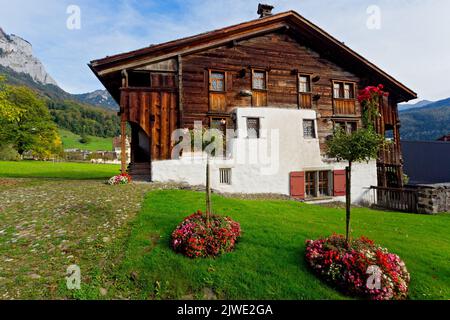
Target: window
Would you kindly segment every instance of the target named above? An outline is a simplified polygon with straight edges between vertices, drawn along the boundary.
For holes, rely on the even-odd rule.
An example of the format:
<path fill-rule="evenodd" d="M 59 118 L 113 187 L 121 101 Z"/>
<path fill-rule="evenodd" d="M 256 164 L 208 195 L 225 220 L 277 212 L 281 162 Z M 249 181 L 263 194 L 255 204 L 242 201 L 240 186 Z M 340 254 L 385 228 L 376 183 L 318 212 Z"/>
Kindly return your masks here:
<path fill-rule="evenodd" d="M 333 92 L 334 98 L 341 99 L 355 99 L 355 84 L 350 82 L 334 82 L 333 85 Z"/>
<path fill-rule="evenodd" d="M 357 122 L 353 121 L 336 121 L 335 124 L 335 130 L 341 129 L 345 131 L 347 134 L 351 134 L 357 130 Z"/>
<path fill-rule="evenodd" d="M 306 172 L 305 177 L 305 189 L 306 197 L 308 198 L 323 197 L 327 197 L 332 195 L 331 185 L 332 187 L 331 178 L 331 171 L 309 171 L 311 172 Z"/>
<path fill-rule="evenodd" d="M 231 178 L 232 170 L 229 168 L 221 168 L 219 169 L 220 179 L 220 184 L 232 185 L 231 184 Z"/>
<path fill-rule="evenodd" d="M 354 85 L 346 83 L 344 85 L 344 98 L 347 99 L 353 99 L 354 97 Z"/>
<path fill-rule="evenodd" d="M 310 93 L 311 91 L 311 76 L 309 75 L 299 75 L 299 92 L 302 93 Z"/>
<path fill-rule="evenodd" d="M 267 89 L 266 80 L 266 72 L 264 71 L 253 71 L 252 84 L 252 88 L 256 90 L 265 90 Z"/>
<path fill-rule="evenodd" d="M 334 98 L 342 98 L 343 96 L 343 84 L 341 83 L 334 83 Z"/>
<path fill-rule="evenodd" d="M 225 90 L 225 73 L 223 72 L 211 72 L 210 75 L 210 90 L 216 92 L 224 92 Z"/>
<path fill-rule="evenodd" d="M 305 189 L 306 197 L 312 198 L 310 197 L 316 197 L 316 172 L 306 172 L 305 179 Z"/>
<path fill-rule="evenodd" d="M 251 139 L 259 139 L 260 135 L 260 119 L 258 118 L 247 118 L 247 137 Z"/>
<path fill-rule="evenodd" d="M 319 181 L 318 190 L 319 197 L 328 196 L 330 196 L 331 192 L 330 187 L 330 171 L 319 171 L 318 173 L 319 177 Z"/>
<path fill-rule="evenodd" d="M 129 71 L 128 76 L 128 86 L 131 87 L 150 87 L 151 85 L 151 81 L 150 72 L 144 71 Z"/>
<path fill-rule="evenodd" d="M 303 132 L 304 138 L 314 139 L 316 138 L 315 127 L 315 121 L 313 120 L 303 120 Z"/>
<path fill-rule="evenodd" d="M 299 103 L 299 107 L 303 109 L 311 109 L 312 107 L 312 93 L 311 76 L 309 75 L 305 75 L 299 74 L 298 79 Z"/>

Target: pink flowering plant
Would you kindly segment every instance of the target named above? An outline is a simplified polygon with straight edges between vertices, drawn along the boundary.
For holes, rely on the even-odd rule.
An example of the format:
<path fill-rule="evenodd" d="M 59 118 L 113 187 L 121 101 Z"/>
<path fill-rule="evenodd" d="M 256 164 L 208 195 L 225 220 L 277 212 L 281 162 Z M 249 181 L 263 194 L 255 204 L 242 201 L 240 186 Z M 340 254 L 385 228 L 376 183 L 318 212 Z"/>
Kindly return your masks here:
<path fill-rule="evenodd" d="M 234 221 L 230 218 L 216 215 L 209 216 L 209 224 L 207 217 L 200 210 L 198 212 L 184 219 L 182 223 L 173 231 L 171 243 L 173 248 L 176 252 L 191 258 L 202 258 L 219 256 L 224 253 L 231 252 L 234 248 L 241 235 L 241 229 L 240 224 Z"/>
<path fill-rule="evenodd" d="M 328 238 L 314 241 L 309 239 L 306 243 L 306 261 L 313 271 L 326 281 L 335 285 L 344 292 L 351 295 L 373 300 L 402 300 L 407 298 L 410 276 L 404 262 L 396 255 L 388 252 L 388 250 L 377 245 L 371 240 L 364 237 L 351 241 L 348 245 L 344 236 L 334 235 Z"/>
<path fill-rule="evenodd" d="M 125 173 L 126 174 L 123 174 L 117 175 L 109 179 L 108 184 L 111 185 L 123 185 L 131 183 L 132 179 L 131 176 Z"/>

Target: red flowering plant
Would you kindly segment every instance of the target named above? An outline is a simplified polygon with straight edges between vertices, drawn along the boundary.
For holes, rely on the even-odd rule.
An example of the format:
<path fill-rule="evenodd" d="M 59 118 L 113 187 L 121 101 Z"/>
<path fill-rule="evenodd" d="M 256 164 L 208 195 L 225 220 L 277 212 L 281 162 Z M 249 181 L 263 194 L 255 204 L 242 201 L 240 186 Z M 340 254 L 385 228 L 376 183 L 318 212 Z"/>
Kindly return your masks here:
<path fill-rule="evenodd" d="M 121 173 L 123 174 L 117 175 L 109 179 L 108 184 L 113 185 L 122 185 L 131 183 L 132 179 L 130 175 L 126 173 Z"/>
<path fill-rule="evenodd" d="M 344 292 L 352 295 L 373 300 L 399 300 L 406 299 L 408 294 L 408 286 L 411 279 L 404 262 L 397 255 L 390 253 L 384 248 L 377 245 L 371 240 L 364 237 L 351 241 L 348 246 L 344 236 L 334 235 L 328 238 L 314 241 L 309 239 L 306 243 L 306 260 L 311 269 L 326 281 L 335 285 Z"/>
<path fill-rule="evenodd" d="M 191 258 L 202 258 L 219 256 L 224 253 L 231 252 L 234 248 L 236 243 L 241 235 L 241 229 L 240 224 L 234 221 L 230 218 L 216 215 L 211 215 L 208 217 L 200 211 L 184 219 L 182 223 L 178 226 L 172 234 L 172 246 L 175 251 Z"/>
<path fill-rule="evenodd" d="M 359 92 L 358 100 L 364 108 L 363 117 L 363 121 L 366 127 L 373 126 L 376 120 L 380 115 L 379 107 L 381 99 L 384 97 L 390 96 L 388 92 L 384 91 L 384 87 L 381 83 L 377 86 L 368 86 Z"/>

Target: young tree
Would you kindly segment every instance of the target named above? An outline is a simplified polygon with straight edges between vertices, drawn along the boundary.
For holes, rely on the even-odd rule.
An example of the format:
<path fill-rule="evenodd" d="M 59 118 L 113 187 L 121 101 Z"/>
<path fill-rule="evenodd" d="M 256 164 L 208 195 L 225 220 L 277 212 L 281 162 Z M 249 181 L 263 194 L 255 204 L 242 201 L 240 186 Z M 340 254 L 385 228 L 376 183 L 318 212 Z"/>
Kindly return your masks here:
<path fill-rule="evenodd" d="M 351 184 L 352 164 L 356 162 L 368 161 L 377 158 L 379 150 L 386 143 L 384 137 L 375 132 L 374 124 L 379 115 L 379 106 L 380 98 L 387 93 L 382 92 L 383 87 L 381 85 L 377 87 L 368 87 L 361 92 L 359 99 L 363 107 L 363 120 L 364 128 L 356 131 L 351 134 L 346 133 L 341 129 L 337 130 L 332 138 L 327 141 L 327 153 L 329 157 L 335 158 L 339 161 L 348 161 L 348 167 L 346 167 L 346 241 L 349 242 L 350 234 L 351 204 Z"/>

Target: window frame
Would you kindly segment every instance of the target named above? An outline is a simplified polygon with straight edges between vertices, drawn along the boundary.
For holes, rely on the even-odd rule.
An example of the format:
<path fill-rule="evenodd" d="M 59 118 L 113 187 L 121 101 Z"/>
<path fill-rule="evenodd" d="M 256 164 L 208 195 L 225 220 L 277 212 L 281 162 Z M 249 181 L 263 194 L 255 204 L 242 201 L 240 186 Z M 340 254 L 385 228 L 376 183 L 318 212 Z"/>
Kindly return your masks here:
<path fill-rule="evenodd" d="M 357 97 L 356 98 L 357 84 L 355 81 L 341 80 L 332 80 L 332 87 L 333 99 L 343 100 L 352 101 L 356 101 Z M 350 85 L 353 89 L 353 97 L 345 98 L 345 87 L 346 85 Z M 342 85 L 339 90 L 342 95 L 343 96 L 336 96 L 335 88 L 336 84 Z"/>
<path fill-rule="evenodd" d="M 333 126 L 333 130 L 336 131 L 337 129 L 337 124 L 343 124 L 346 133 L 350 133 L 350 134 L 358 130 L 358 122 L 357 120 L 339 119 L 335 119 L 334 121 L 333 119 L 334 124 Z M 346 126 L 350 123 L 351 123 L 355 125 L 355 130 L 351 132 L 348 132 L 347 129 L 348 127 Z"/>
<path fill-rule="evenodd" d="M 257 117 L 246 117 L 246 135 L 247 139 L 260 139 L 261 137 L 261 118 Z M 249 133 L 249 125 L 248 127 L 249 120 L 257 120 L 257 124 L 256 137 L 250 136 Z"/>
<path fill-rule="evenodd" d="M 329 169 L 321 170 L 309 170 L 305 171 L 305 199 L 318 199 L 329 198 L 333 197 L 333 171 Z M 322 181 L 326 181 L 326 193 L 321 193 L 321 185 Z M 312 194 L 310 193 L 311 189 L 309 177 L 313 176 L 312 183 Z M 326 173 L 326 180 L 321 179 L 321 174 Z"/>
<path fill-rule="evenodd" d="M 312 140 L 317 139 L 316 124 L 316 120 L 314 119 L 302 119 L 303 137 L 303 139 L 310 140 Z M 304 133 L 306 133 L 305 128 L 306 130 L 305 123 L 307 122 L 311 122 L 312 124 L 312 136 L 308 136 Z"/>
<path fill-rule="evenodd" d="M 252 90 L 264 92 L 267 92 L 268 90 L 268 71 L 264 69 L 256 68 L 252 68 L 251 77 L 251 86 Z M 255 88 L 254 85 L 255 73 L 263 73 L 264 75 L 264 87 L 263 89 L 259 88 Z"/>
<path fill-rule="evenodd" d="M 211 69 L 209 69 L 209 77 L 208 81 L 209 85 L 209 91 L 210 93 L 225 94 L 227 91 L 227 72 L 223 70 Z M 212 76 L 214 73 L 218 73 L 223 74 L 223 91 L 215 90 L 212 88 Z"/>
<path fill-rule="evenodd" d="M 231 186 L 233 178 L 232 177 L 232 168 L 219 168 L 219 181 L 220 185 L 227 185 Z"/>
<path fill-rule="evenodd" d="M 305 198 L 309 199 L 316 198 L 317 198 L 317 176 L 316 171 L 306 171 L 305 174 Z M 313 178 L 311 182 L 309 179 L 311 177 Z M 310 191 L 313 191 L 311 195 L 310 192 Z M 312 186 L 309 185 L 312 184 Z"/>
<path fill-rule="evenodd" d="M 312 74 L 308 73 L 303 73 L 299 72 L 298 75 L 297 80 L 298 78 L 298 89 L 297 87 L 298 94 L 312 94 L 313 90 L 312 79 Z M 300 82 L 301 77 L 307 77 L 309 80 L 308 87 L 309 85 L 309 91 L 300 91 L 300 87 L 301 81 Z"/>

